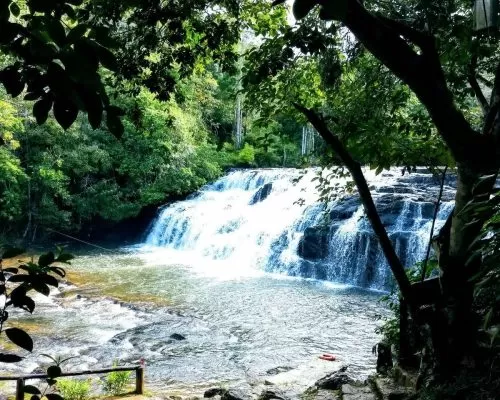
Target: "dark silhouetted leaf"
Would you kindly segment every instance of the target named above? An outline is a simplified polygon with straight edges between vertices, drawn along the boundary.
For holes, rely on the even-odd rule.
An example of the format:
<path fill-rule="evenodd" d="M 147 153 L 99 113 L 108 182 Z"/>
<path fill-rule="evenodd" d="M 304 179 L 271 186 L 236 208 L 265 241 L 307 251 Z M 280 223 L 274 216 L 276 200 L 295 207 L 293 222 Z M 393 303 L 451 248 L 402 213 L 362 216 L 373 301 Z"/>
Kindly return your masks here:
<path fill-rule="evenodd" d="M 45 283 L 40 281 L 35 281 L 37 282 L 32 282 L 31 284 L 34 290 L 46 296 L 49 296 L 50 292 L 50 288 Z"/>
<path fill-rule="evenodd" d="M 75 20 L 77 19 L 76 13 L 72 6 L 68 5 L 69 4 L 64 4 L 62 8 L 66 14 L 70 19 Z"/>
<path fill-rule="evenodd" d="M 118 64 L 115 55 L 108 49 L 107 48 L 97 44 L 96 46 L 96 50 L 98 58 L 101 64 L 106 68 L 112 71 L 117 71 L 118 69 Z"/>
<path fill-rule="evenodd" d="M 25 285 L 20 285 L 17 287 L 11 292 L 10 297 L 12 304 L 17 307 L 21 307 L 24 303 L 24 298 L 26 297 L 27 289 Z"/>
<path fill-rule="evenodd" d="M 31 280 L 31 277 L 28 275 L 24 274 L 20 274 L 18 275 L 14 275 L 8 278 L 8 281 L 11 282 L 27 282 Z"/>
<path fill-rule="evenodd" d="M 48 400 L 64 400 L 64 399 L 61 395 L 54 393 L 44 395 L 46 396 Z"/>
<path fill-rule="evenodd" d="M 54 18 L 54 19 L 47 20 L 45 25 L 48 32 L 51 38 L 57 45 L 61 46 L 65 44 L 66 40 L 66 35 L 65 30 L 63 26 L 60 21 Z"/>
<path fill-rule="evenodd" d="M 40 266 L 41 267 L 46 267 L 53 263 L 55 260 L 55 256 L 53 252 L 47 252 L 49 253 L 42 254 L 39 258 L 38 263 Z"/>
<path fill-rule="evenodd" d="M 123 124 L 118 116 L 110 114 L 108 114 L 107 117 L 107 126 L 109 130 L 115 137 L 119 139 L 123 136 L 124 130 Z"/>
<path fill-rule="evenodd" d="M 63 269 L 59 267 L 50 267 L 50 270 L 60 276 L 64 278 L 66 274 L 64 269 Z"/>
<path fill-rule="evenodd" d="M 32 385 L 28 385 L 24 386 L 24 392 L 28 394 L 32 394 L 37 395 L 41 394 L 40 390 L 36 387 Z"/>
<path fill-rule="evenodd" d="M 22 348 L 26 350 L 31 352 L 33 349 L 33 342 L 30 336 L 24 331 L 18 328 L 10 328 L 5 330 L 6 335 L 13 343 Z"/>
<path fill-rule="evenodd" d="M 64 129 L 68 129 L 73 123 L 76 119 L 78 115 L 78 108 L 73 102 L 68 99 L 56 99 L 54 106 L 54 115 L 57 121 Z"/>
<path fill-rule="evenodd" d="M 106 111 L 108 115 L 117 116 L 124 116 L 125 114 L 124 110 L 121 108 L 116 106 L 110 105 L 106 108 Z"/>
<path fill-rule="evenodd" d="M 11 3 L 10 7 L 10 11 L 15 17 L 19 17 L 20 13 L 20 9 L 18 5 L 15 3 Z"/>
<path fill-rule="evenodd" d="M 5 353 L 0 353 L 0 362 L 9 363 L 13 363 L 21 361 L 23 358 L 17 355 Z"/>
<path fill-rule="evenodd" d="M 44 98 L 36 102 L 33 107 L 33 113 L 35 117 L 37 122 L 39 125 L 43 124 L 47 120 L 49 112 L 52 106 L 52 102 L 53 101 L 48 98 Z"/>
<path fill-rule="evenodd" d="M 31 101 L 36 100 L 40 97 L 40 93 L 36 92 L 29 92 L 24 96 L 24 100 Z"/>
<path fill-rule="evenodd" d="M 70 30 L 67 36 L 67 39 L 69 43 L 73 43 L 77 40 L 84 36 L 88 30 L 89 29 L 87 25 L 84 24 L 80 24 Z"/>
<path fill-rule="evenodd" d="M 44 275 L 42 279 L 46 284 L 54 287 L 58 287 L 58 283 L 57 279 L 50 275 Z"/>
<path fill-rule="evenodd" d="M 75 258 L 72 254 L 66 253 L 62 253 L 57 257 L 55 261 L 63 263 L 67 263 Z"/>
<path fill-rule="evenodd" d="M 35 302 L 30 297 L 26 296 L 25 297 L 21 299 L 21 303 L 20 307 L 25 310 L 31 313 L 33 313 L 33 312 L 35 308 Z"/>
<path fill-rule="evenodd" d="M 10 268 L 6 268 L 2 271 L 11 273 L 13 274 L 17 274 L 19 270 L 17 268 L 9 267 Z"/>
<path fill-rule="evenodd" d="M 51 378 L 56 378 L 60 376 L 62 372 L 60 367 L 58 366 L 49 366 L 47 370 L 47 375 Z"/>

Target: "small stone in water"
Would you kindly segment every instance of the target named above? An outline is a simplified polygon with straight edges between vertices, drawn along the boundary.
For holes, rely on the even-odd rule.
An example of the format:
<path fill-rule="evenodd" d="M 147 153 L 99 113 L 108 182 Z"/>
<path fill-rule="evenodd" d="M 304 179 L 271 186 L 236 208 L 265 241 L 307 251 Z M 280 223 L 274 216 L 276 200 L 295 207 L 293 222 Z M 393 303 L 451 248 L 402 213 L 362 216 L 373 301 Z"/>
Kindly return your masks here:
<path fill-rule="evenodd" d="M 185 340 L 186 338 L 186 337 L 180 334 L 176 333 L 175 333 L 171 335 L 170 334 L 170 338 L 176 340 Z"/>

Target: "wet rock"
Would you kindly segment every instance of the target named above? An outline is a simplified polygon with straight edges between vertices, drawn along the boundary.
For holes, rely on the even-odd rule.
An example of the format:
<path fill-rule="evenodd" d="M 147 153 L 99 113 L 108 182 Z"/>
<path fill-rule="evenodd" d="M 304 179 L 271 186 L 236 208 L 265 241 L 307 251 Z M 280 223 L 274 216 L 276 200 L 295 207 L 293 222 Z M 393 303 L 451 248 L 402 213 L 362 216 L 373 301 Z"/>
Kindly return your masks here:
<path fill-rule="evenodd" d="M 249 203 L 249 205 L 253 205 L 264 200 L 268 197 L 272 190 L 272 182 L 268 183 L 267 183 L 258 189 L 256 193 L 253 196 Z"/>
<path fill-rule="evenodd" d="M 351 384 L 345 384 L 341 386 L 342 396 L 342 400 L 377 400 L 377 396 L 372 391 L 369 386 L 359 386 Z"/>
<path fill-rule="evenodd" d="M 272 399 L 285 400 L 285 398 L 281 392 L 269 390 L 265 390 L 259 395 L 258 400 L 270 400 Z"/>
<path fill-rule="evenodd" d="M 326 257 L 328 252 L 328 245 L 329 227 L 325 226 L 318 226 L 314 227 L 309 227 L 305 229 L 303 237 L 300 239 L 298 247 L 298 255 L 303 258 L 309 260 L 317 260 L 322 259 Z"/>
<path fill-rule="evenodd" d="M 387 378 L 376 378 L 371 381 L 377 391 L 381 396 L 378 396 L 385 400 L 402 400 L 407 398 L 413 391 L 409 388 L 396 385 L 391 379 Z"/>
<path fill-rule="evenodd" d="M 280 373 L 286 372 L 291 370 L 294 368 L 287 366 L 279 366 L 274 368 L 273 368 L 266 371 L 266 374 L 269 375 L 276 375 Z"/>
<path fill-rule="evenodd" d="M 393 367 L 392 354 L 391 348 L 388 344 L 383 342 L 379 342 L 378 344 L 373 347 L 373 354 L 377 354 L 377 361 L 376 368 L 377 372 L 383 374 L 387 374 L 389 370 Z"/>
<path fill-rule="evenodd" d="M 241 389 L 234 388 L 234 389 L 225 390 L 223 394 L 221 396 L 221 400 L 249 400 L 253 399 L 253 396 L 249 393 Z"/>
<path fill-rule="evenodd" d="M 185 340 L 186 338 L 186 337 L 180 334 L 176 333 L 170 335 L 170 338 L 176 340 Z"/>
<path fill-rule="evenodd" d="M 330 219 L 333 221 L 340 220 L 344 220 L 352 217 L 354 213 L 359 207 L 361 203 L 360 202 L 359 197 L 348 197 L 339 201 L 333 208 L 330 212 Z"/>
<path fill-rule="evenodd" d="M 310 397 L 316 400 L 338 400 L 340 399 L 340 395 L 335 391 L 319 389 L 314 394 L 314 395 Z"/>
<path fill-rule="evenodd" d="M 236 388 L 224 389 L 226 388 L 210 388 L 204 392 L 204 398 L 212 398 L 219 395 L 221 400 L 249 400 L 253 398 L 253 396 L 242 389 Z"/>
<path fill-rule="evenodd" d="M 320 389 L 337 390 L 341 388 L 345 384 L 349 384 L 355 381 L 346 373 L 347 369 L 347 366 L 342 366 L 339 370 L 327 375 L 316 382 L 314 385 Z"/>
<path fill-rule="evenodd" d="M 211 398 L 217 396 L 221 396 L 225 393 L 226 389 L 220 388 L 210 388 L 204 392 L 204 398 Z"/>

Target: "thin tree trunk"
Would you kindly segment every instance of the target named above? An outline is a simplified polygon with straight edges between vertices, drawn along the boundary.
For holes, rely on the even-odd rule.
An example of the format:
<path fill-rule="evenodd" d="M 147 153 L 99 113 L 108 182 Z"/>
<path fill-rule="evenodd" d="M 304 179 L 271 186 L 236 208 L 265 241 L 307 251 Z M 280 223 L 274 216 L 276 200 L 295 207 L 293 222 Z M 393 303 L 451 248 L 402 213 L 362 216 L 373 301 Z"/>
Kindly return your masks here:
<path fill-rule="evenodd" d="M 305 115 L 309 121 L 340 158 L 351 174 L 359 193 L 361 201 L 363 205 L 368 218 L 379 241 L 390 268 L 397 282 L 403 297 L 412 309 L 413 301 L 411 286 L 403 265 L 396 253 L 393 245 L 382 222 L 378 213 L 369 188 L 359 163 L 353 159 L 336 135 L 329 130 L 325 123 L 314 111 L 295 104 L 295 107 Z"/>
<path fill-rule="evenodd" d="M 426 252 L 426 256 L 422 267 L 421 278 L 421 282 L 423 282 L 426 276 L 427 270 L 427 266 L 430 254 L 434 232 L 435 224 L 439 210 L 442 196 L 443 192 L 446 174 L 448 167 L 446 166 L 443 171 L 441 181 L 440 188 L 435 207 L 432 221 L 428 244 Z"/>

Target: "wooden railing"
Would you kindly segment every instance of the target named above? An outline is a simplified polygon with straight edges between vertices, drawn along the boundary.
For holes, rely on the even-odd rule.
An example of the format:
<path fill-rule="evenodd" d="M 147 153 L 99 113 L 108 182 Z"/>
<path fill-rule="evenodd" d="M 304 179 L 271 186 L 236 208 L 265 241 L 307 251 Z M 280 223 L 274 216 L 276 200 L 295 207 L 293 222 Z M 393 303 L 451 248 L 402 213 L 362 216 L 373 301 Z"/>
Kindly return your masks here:
<path fill-rule="evenodd" d="M 102 374 L 120 371 L 136 371 L 135 385 L 136 384 L 135 394 L 144 394 L 144 367 L 142 366 L 119 367 L 97 370 L 90 370 L 75 372 L 61 373 L 60 377 L 75 376 L 98 374 Z M 49 378 L 47 374 L 30 374 L 32 375 L 14 376 L 0 376 L 0 381 L 16 381 L 16 400 L 24 400 L 24 389 L 26 380 L 43 379 Z"/>

